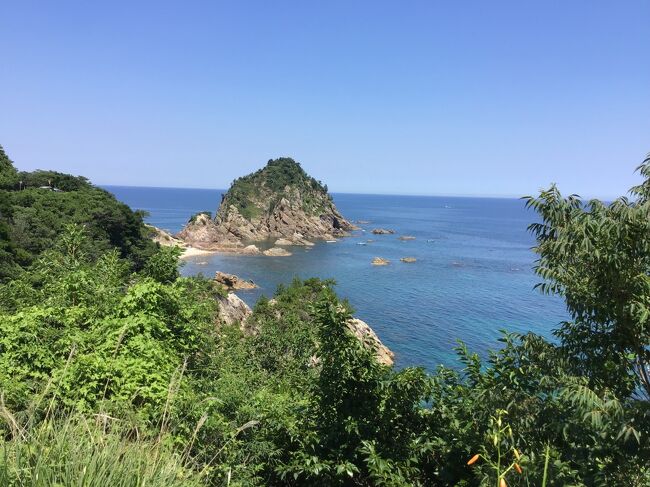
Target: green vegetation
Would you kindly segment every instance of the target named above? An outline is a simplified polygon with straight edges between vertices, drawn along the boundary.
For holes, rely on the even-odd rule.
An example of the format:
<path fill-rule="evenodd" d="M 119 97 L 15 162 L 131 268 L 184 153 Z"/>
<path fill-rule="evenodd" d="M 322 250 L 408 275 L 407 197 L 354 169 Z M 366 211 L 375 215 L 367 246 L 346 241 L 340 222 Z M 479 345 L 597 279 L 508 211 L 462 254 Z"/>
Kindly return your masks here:
<path fill-rule="evenodd" d="M 329 199 L 327 186 L 307 174 L 297 162 L 290 158 L 280 158 L 273 160 L 269 160 L 265 167 L 253 173 L 235 180 L 224 198 L 225 203 L 235 205 L 242 216 L 248 219 L 256 218 L 265 212 L 271 212 L 284 195 L 287 187 L 291 190 L 300 192 L 303 196 L 303 210 L 309 214 L 317 214 L 324 209 L 324 206 Z M 259 207 L 260 200 L 268 201 L 268 207 Z"/>
<path fill-rule="evenodd" d="M 574 318 L 559 329 L 554 343 L 535 335 L 504 334 L 498 348 L 483 358 L 458 344 L 459 369 L 442 367 L 431 373 L 418 368 L 395 369 L 377 364 L 373 351 L 362 346 L 344 324 L 353 310 L 336 297 L 332 282 L 310 279 L 279 288 L 274 300 L 260 299 L 246 327 L 218 325 L 216 296 L 224 291 L 203 277 L 183 278 L 178 273 L 177 250 L 162 247 L 147 258 L 137 272 L 117 248 L 98 253 L 91 228 L 68 222 L 52 246 L 37 255 L 27 270 L 0 287 L 0 484 L 13 486 L 96 485 L 222 485 L 471 486 L 608 485 L 645 486 L 650 485 L 650 403 L 647 394 L 650 289 L 648 285 L 650 161 L 639 168 L 644 180 L 632 201 L 621 199 L 610 205 L 562 197 L 554 187 L 527 202 L 542 218 L 530 228 L 536 234 L 542 290 L 563 295 Z"/>
<path fill-rule="evenodd" d="M 75 223 L 84 226 L 89 237 L 86 250 L 97 257 L 113 248 L 118 248 L 122 257 L 126 258 L 135 269 L 140 269 L 155 249 L 155 245 L 149 240 L 149 230 L 143 225 L 143 214 L 131 211 L 127 205 L 119 202 L 109 193 L 90 184 L 87 179 L 51 171 L 17 172 L 12 163 L 0 146 L 0 283 L 18 276 L 22 269 L 29 267 L 44 250 L 50 248 L 67 223 Z M 44 187 L 60 190 L 40 189 Z"/>

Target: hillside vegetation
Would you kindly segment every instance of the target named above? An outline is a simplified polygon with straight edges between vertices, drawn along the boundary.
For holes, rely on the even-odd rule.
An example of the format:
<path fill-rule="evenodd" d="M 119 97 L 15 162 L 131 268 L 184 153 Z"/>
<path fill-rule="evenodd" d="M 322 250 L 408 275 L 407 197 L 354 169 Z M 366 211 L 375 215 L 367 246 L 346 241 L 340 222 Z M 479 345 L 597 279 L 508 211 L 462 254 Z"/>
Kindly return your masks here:
<path fill-rule="evenodd" d="M 264 211 L 271 212 L 282 197 L 288 195 L 287 191 L 300 193 L 306 196 L 302 201 L 302 208 L 308 215 L 315 215 L 325 209 L 323 202 L 329 200 L 327 187 L 306 173 L 298 163 L 290 158 L 280 158 L 273 160 L 269 160 L 266 166 L 253 173 L 239 178 L 234 181 L 224 198 L 224 203 L 235 205 L 243 216 L 248 219 L 258 217 Z M 266 207 L 260 207 L 259 201 L 267 198 Z"/>
<path fill-rule="evenodd" d="M 133 211 L 126 205 L 118 201 L 109 193 L 92 185 L 87 179 L 51 171 L 18 172 L 0 145 L 0 282 L 17 277 L 21 270 L 32 264 L 44 250 L 50 248 L 66 224 L 73 223 L 84 226 L 89 237 L 86 250 L 97 257 L 113 248 L 119 249 L 120 255 L 128 260 L 135 269 L 140 269 L 155 247 L 149 238 L 149 232 L 143 224 L 143 215 Z"/>
<path fill-rule="evenodd" d="M 650 339 L 650 158 L 639 168 L 644 182 L 634 190 L 634 200 L 621 199 L 611 204 L 562 197 L 555 187 L 526 202 L 542 219 L 531 227 L 536 237 L 541 291 L 563 295 L 573 320 L 560 326 L 554 343 L 535 335 L 506 334 L 484 358 L 458 344 L 458 367 L 427 372 L 419 368 L 394 369 L 377 363 L 374 352 L 361 345 L 346 326 L 352 306 L 336 297 L 333 282 L 310 279 L 279 288 L 273 300 L 260 299 L 249 322 L 256 334 L 218 322 L 215 296 L 224 291 L 204 277 L 179 277 L 176 248 L 157 248 L 136 272 L 117 247 L 99 253 L 91 227 L 69 222 L 50 246 L 35 256 L 26 271 L 0 288 L 0 484 L 12 486 L 97 485 L 314 486 L 496 486 L 607 485 L 644 486 L 650 485 L 650 387 L 647 381 Z"/>

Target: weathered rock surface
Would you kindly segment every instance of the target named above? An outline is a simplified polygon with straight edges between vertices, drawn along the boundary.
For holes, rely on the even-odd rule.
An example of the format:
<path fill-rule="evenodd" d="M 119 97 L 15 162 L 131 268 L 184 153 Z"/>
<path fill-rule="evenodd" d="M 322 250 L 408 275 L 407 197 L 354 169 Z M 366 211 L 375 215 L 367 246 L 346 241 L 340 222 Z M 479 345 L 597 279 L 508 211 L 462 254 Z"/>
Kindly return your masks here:
<path fill-rule="evenodd" d="M 352 318 L 347 323 L 348 327 L 352 332 L 364 345 L 374 349 L 376 352 L 377 360 L 382 364 L 391 366 L 394 362 L 394 353 L 383 344 L 377 335 L 367 323 L 357 318 Z"/>
<path fill-rule="evenodd" d="M 417 261 L 417 259 L 413 257 L 404 257 L 400 259 L 401 262 L 408 263 L 413 263 Z"/>
<path fill-rule="evenodd" d="M 384 266 L 389 264 L 391 262 L 388 260 L 380 257 L 376 257 L 371 261 L 372 265 L 379 266 Z"/>
<path fill-rule="evenodd" d="M 285 249 L 278 247 L 274 247 L 264 251 L 263 254 L 267 256 L 279 257 L 283 257 L 292 255 L 291 252 L 290 252 Z"/>
<path fill-rule="evenodd" d="M 291 238 L 287 238 L 283 237 L 276 240 L 274 246 L 312 246 L 316 244 L 306 239 L 300 234 L 296 232 Z"/>
<path fill-rule="evenodd" d="M 361 342 L 365 346 L 373 349 L 376 353 L 377 360 L 382 364 L 390 366 L 394 364 L 394 353 L 382 343 L 378 336 L 370 326 L 365 322 L 357 318 L 350 318 L 346 323 L 348 328 Z M 314 367 L 319 365 L 320 359 L 316 356 L 312 356 L 309 365 Z M 249 325 L 246 329 L 247 333 L 256 333 L 259 331 L 253 324 L 249 323 Z M 268 305 L 275 306 L 277 302 L 274 298 L 268 301 Z M 282 318 L 279 310 L 276 318 Z"/>
<path fill-rule="evenodd" d="M 151 232 L 151 238 L 153 241 L 158 243 L 162 246 L 174 246 L 185 247 L 185 243 L 168 232 L 152 225 L 145 225 Z"/>
<path fill-rule="evenodd" d="M 336 208 L 325 186 L 306 174 L 299 164 L 288 157 L 269 161 L 266 167 L 254 173 L 236 180 L 224 196 L 214 219 L 204 214 L 196 215 L 177 236 L 194 247 L 210 250 L 242 252 L 246 244 L 274 238 L 285 239 L 279 245 L 313 245 L 308 239 L 329 239 L 346 235 L 356 227 L 344 218 Z"/>
<path fill-rule="evenodd" d="M 291 246 L 295 245 L 294 242 L 288 239 L 284 238 L 277 239 L 274 245 L 277 246 Z"/>
<path fill-rule="evenodd" d="M 207 250 L 241 250 L 245 247 L 238 239 L 226 239 L 213 220 L 206 214 L 199 214 L 194 216 L 176 236 L 180 240 L 196 248 Z"/>
<path fill-rule="evenodd" d="M 244 254 L 253 255 L 261 254 L 260 250 L 256 245 L 252 244 L 247 246 L 246 246 L 242 249 L 241 249 L 240 253 Z"/>
<path fill-rule="evenodd" d="M 248 305 L 236 295 L 233 293 L 229 293 L 224 297 L 220 295 L 217 299 L 219 306 L 219 310 L 218 315 L 221 322 L 228 325 L 231 325 L 239 323 L 242 329 L 245 329 L 245 324 L 252 311 Z"/>
<path fill-rule="evenodd" d="M 372 233 L 376 235 L 393 234 L 395 233 L 395 231 L 391 229 L 377 228 L 372 230 Z"/>
<path fill-rule="evenodd" d="M 218 271 L 216 272 L 214 280 L 225 287 L 229 290 L 253 289 L 258 287 L 252 280 L 248 280 L 242 279 L 234 274 L 230 274 Z"/>

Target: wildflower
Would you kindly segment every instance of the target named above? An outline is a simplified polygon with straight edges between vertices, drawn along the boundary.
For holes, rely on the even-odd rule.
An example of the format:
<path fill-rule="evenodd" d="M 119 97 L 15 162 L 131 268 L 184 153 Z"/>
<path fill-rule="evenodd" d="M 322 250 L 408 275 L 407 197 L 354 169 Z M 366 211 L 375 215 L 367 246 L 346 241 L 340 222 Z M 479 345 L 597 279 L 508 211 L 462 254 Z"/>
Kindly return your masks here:
<path fill-rule="evenodd" d="M 480 455 L 479 454 L 475 454 L 467 463 L 467 465 L 471 465 L 475 463 L 480 457 Z"/>
<path fill-rule="evenodd" d="M 520 455 L 517 449 L 515 448 L 513 448 L 513 452 L 517 460 L 520 460 Z"/>
<path fill-rule="evenodd" d="M 522 474 L 522 470 L 518 463 L 514 463 L 514 467 L 516 471 L 520 474 Z"/>
<path fill-rule="evenodd" d="M 500 487 L 507 487 L 507 485 L 505 479 L 502 477 L 500 480 Z"/>

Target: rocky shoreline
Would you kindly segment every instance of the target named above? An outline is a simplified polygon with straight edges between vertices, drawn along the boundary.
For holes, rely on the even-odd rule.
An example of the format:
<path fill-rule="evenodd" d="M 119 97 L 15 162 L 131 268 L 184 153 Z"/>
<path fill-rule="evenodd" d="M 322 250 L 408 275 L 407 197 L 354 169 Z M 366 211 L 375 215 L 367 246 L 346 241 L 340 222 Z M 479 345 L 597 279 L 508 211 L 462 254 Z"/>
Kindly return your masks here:
<path fill-rule="evenodd" d="M 314 240 L 333 240 L 347 235 L 358 228 L 341 215 L 324 185 L 306 174 L 298 163 L 288 157 L 269 161 L 265 167 L 256 172 L 237 179 L 223 197 L 215 216 L 205 212 L 195 215 L 175 237 L 189 246 L 203 250 L 247 254 L 261 254 L 275 257 L 291 255 L 289 251 L 281 247 L 296 246 L 312 246 Z M 273 248 L 261 252 L 256 243 L 275 240 Z"/>

